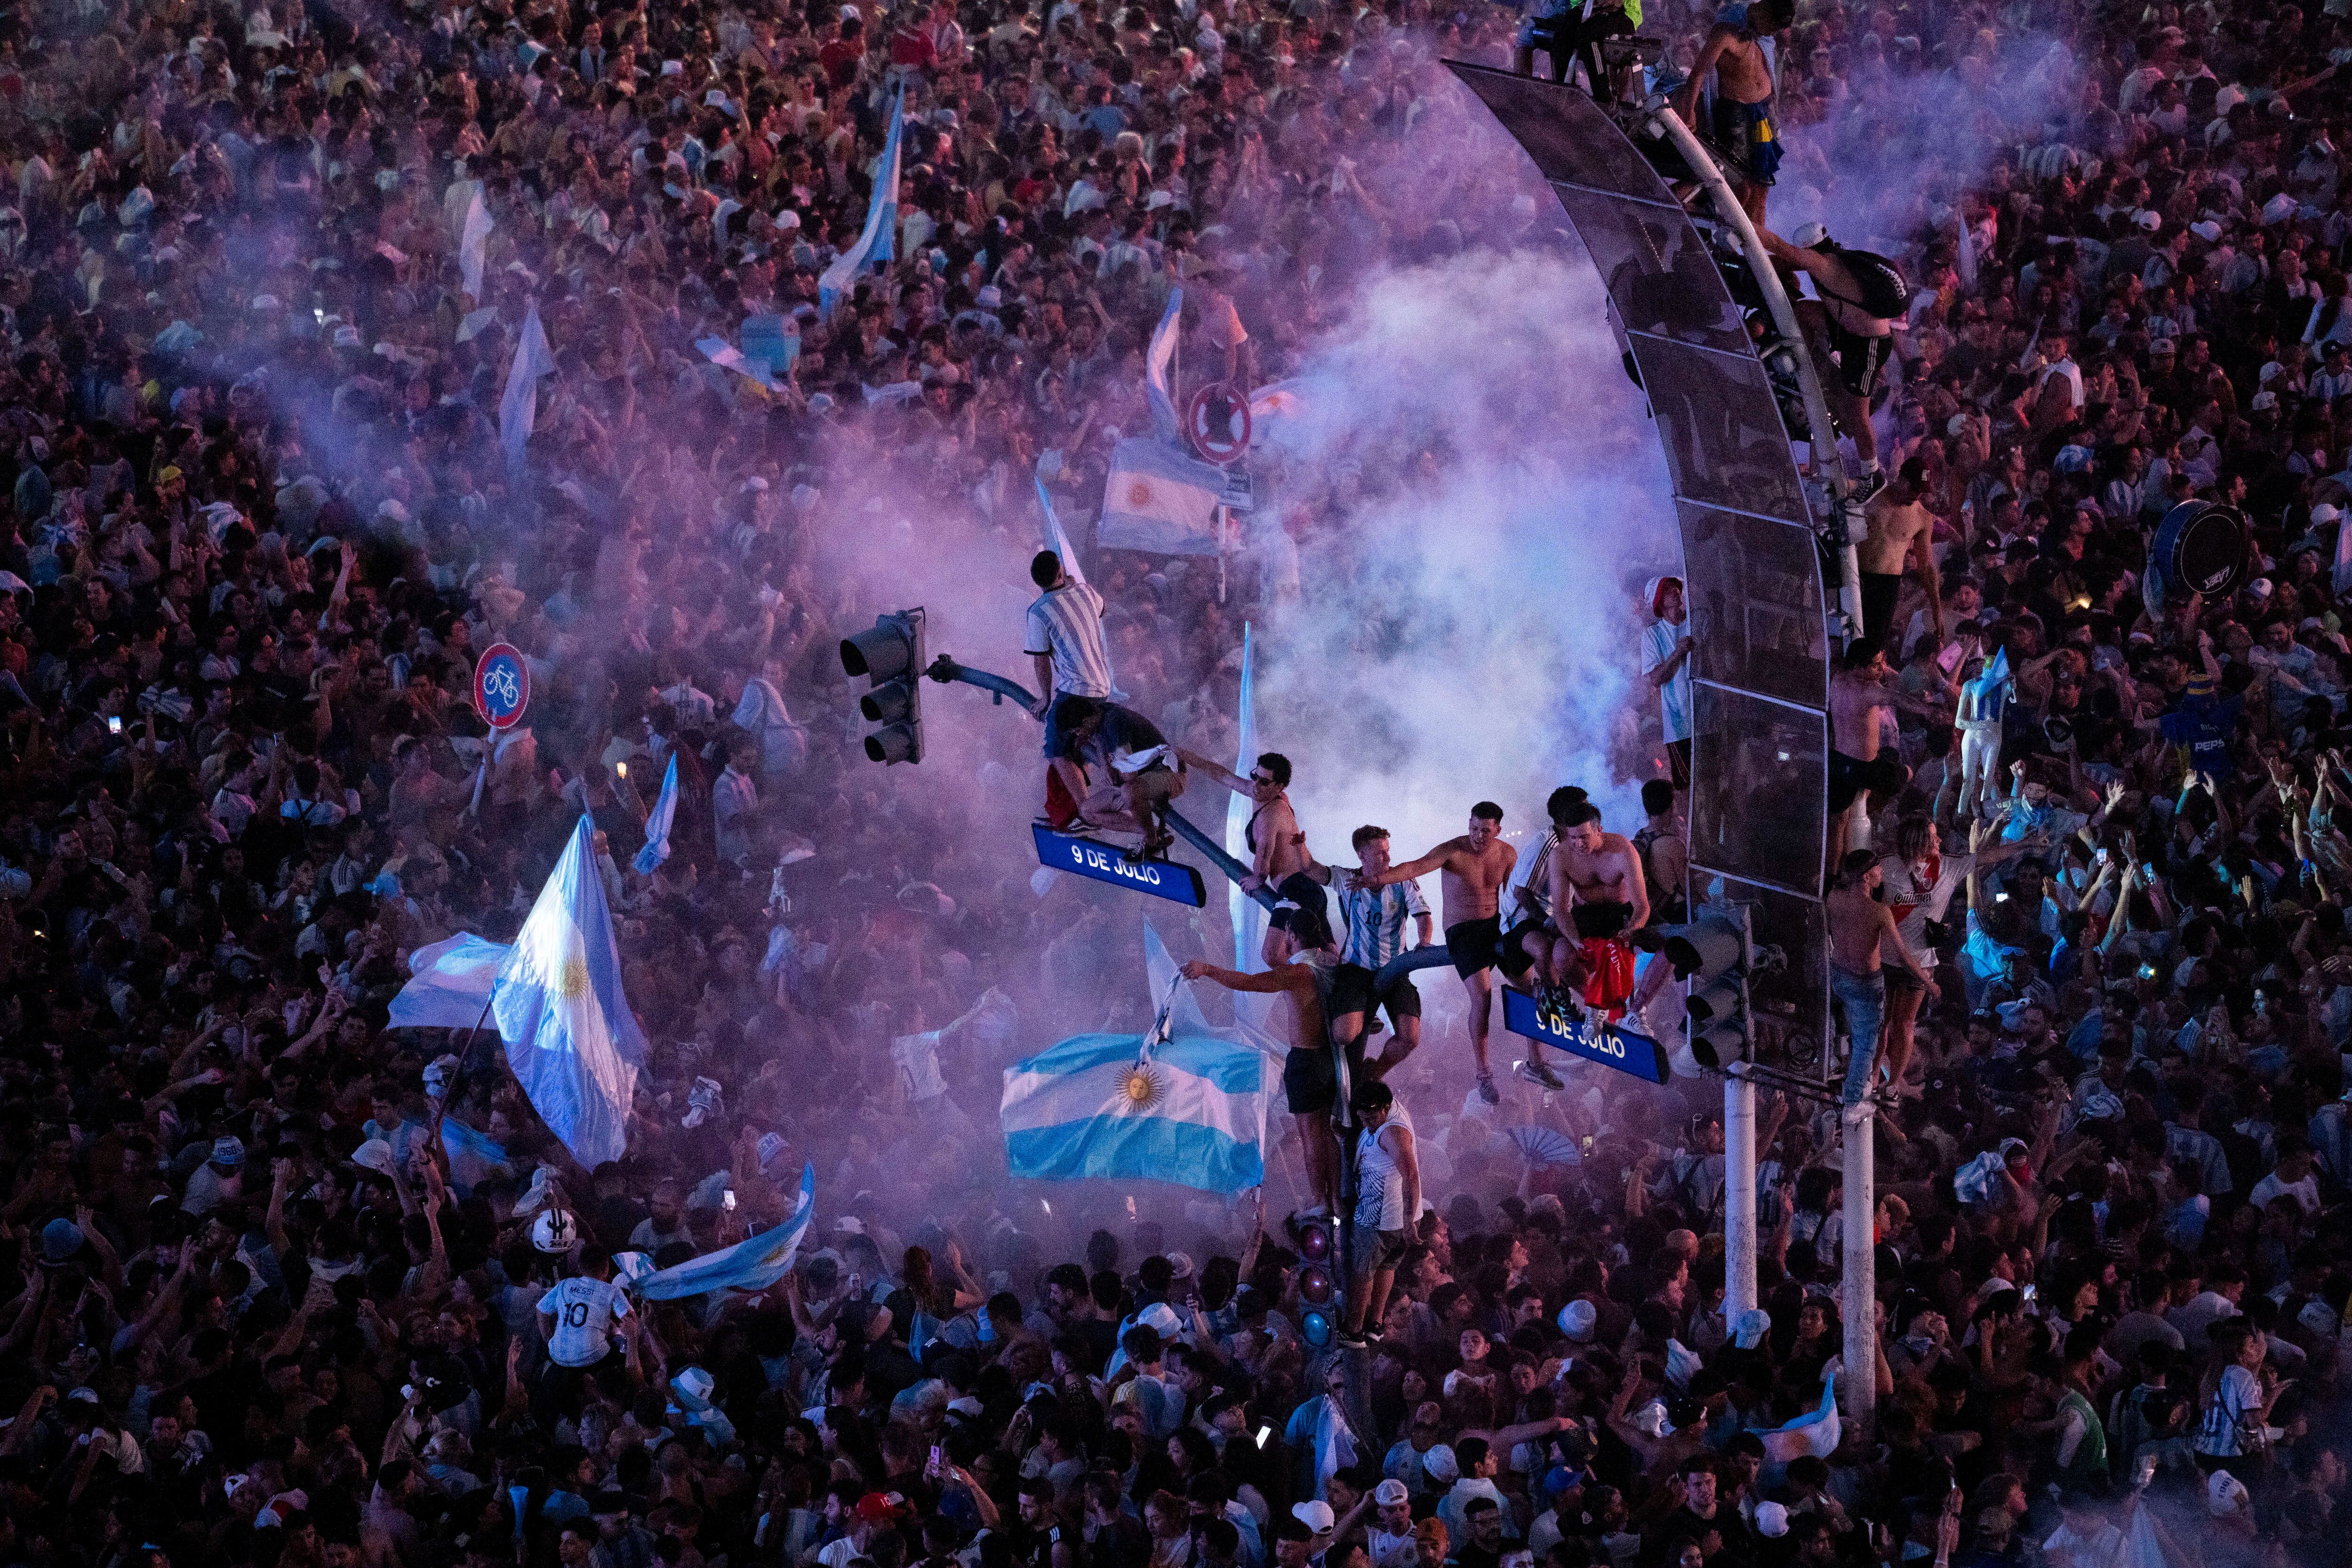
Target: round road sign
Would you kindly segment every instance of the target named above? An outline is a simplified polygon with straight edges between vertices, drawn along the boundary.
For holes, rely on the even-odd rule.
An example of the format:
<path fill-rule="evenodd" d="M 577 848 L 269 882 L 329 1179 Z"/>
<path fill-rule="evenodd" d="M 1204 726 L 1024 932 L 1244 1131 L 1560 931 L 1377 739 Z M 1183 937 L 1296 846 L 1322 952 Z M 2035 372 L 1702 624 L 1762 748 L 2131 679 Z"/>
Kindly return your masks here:
<path fill-rule="evenodd" d="M 493 730 L 505 731 L 520 723 L 530 701 L 530 680 L 527 664 L 520 650 L 501 641 L 487 649 L 478 660 L 475 678 L 475 700 L 478 711 Z"/>
<path fill-rule="evenodd" d="M 1249 448 L 1253 423 L 1248 399 L 1239 387 L 1230 382 L 1213 382 L 1199 389 L 1188 402 L 1185 422 L 1187 434 L 1201 455 L 1212 463 L 1225 466 L 1239 459 Z"/>

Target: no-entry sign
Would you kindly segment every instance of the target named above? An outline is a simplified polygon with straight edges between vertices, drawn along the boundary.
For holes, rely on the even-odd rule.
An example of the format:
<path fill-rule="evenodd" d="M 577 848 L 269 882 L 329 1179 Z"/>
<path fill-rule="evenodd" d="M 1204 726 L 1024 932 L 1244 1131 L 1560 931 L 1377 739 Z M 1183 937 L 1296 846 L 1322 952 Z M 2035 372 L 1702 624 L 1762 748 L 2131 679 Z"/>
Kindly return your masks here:
<path fill-rule="evenodd" d="M 1222 466 L 1236 462 L 1248 450 L 1254 422 L 1246 394 L 1231 382 L 1215 382 L 1201 387 L 1188 402 L 1185 422 L 1188 436 L 1201 457 Z"/>
<path fill-rule="evenodd" d="M 500 641 L 485 651 L 478 661 L 475 676 L 475 700 L 478 711 L 493 730 L 504 731 L 520 723 L 530 698 L 530 677 L 523 653 L 512 645 Z"/>

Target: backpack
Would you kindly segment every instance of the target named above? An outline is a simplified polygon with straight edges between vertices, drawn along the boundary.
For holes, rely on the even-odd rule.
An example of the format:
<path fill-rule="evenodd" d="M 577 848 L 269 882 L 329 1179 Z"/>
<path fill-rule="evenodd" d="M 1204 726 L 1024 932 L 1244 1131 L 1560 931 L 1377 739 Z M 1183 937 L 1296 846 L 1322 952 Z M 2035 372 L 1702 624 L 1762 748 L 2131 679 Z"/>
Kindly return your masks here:
<path fill-rule="evenodd" d="M 1839 247 L 1834 252 L 1853 275 L 1859 288 L 1859 296 L 1847 301 L 1880 319 L 1901 320 L 1906 316 L 1911 295 L 1907 281 L 1897 263 L 1873 252 Z"/>

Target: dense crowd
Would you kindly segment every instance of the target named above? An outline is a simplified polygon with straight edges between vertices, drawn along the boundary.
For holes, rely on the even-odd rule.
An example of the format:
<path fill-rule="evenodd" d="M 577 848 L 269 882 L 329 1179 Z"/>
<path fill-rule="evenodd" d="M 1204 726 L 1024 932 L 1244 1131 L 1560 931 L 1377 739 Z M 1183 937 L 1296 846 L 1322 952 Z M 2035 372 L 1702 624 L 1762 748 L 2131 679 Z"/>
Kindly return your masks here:
<path fill-rule="evenodd" d="M 2337 531 L 2352 495 L 2350 188 L 2331 136 L 2341 7 L 1800 5 L 1777 61 L 1790 186 L 1837 191 L 1832 162 L 1956 80 L 1983 117 L 2021 39 L 2063 42 L 2083 85 L 2031 123 L 1973 123 L 1998 162 L 1872 193 L 1875 244 L 1916 283 L 1878 414 L 1875 576 L 1918 570 L 1887 613 L 1895 706 L 1866 706 L 1906 770 L 1839 828 L 1897 925 L 1884 962 L 1951 983 L 1885 988 L 1876 1345 L 1843 1344 L 1835 1113 L 1767 1098 L 1761 1309 L 1726 1319 L 1722 1130 L 1705 1102 L 1576 1068 L 1569 1093 L 1477 1094 L 1451 1016 L 1389 1077 L 1429 1209 L 1405 1218 L 1362 1388 L 1304 1333 L 1299 1230 L 1274 1202 L 1149 1192 L 1121 1218 L 995 1177 L 997 1070 L 1060 1032 L 1144 1023 L 1133 905 L 980 843 L 944 769 L 870 769 L 833 648 L 890 591 L 866 567 L 940 556 L 1017 594 L 1038 532 L 1033 473 L 1081 538 L 1119 433 L 1148 428 L 1142 350 L 1179 277 L 1186 373 L 1277 382 L 1369 273 L 1509 243 L 1534 221 L 1524 171 L 1456 155 L 1479 112 L 1436 62 L 1509 59 L 1521 17 L 1494 5 L 1012 3 L 268 5 L 34 2 L 0 10 L 0 316 L 14 352 L 0 378 L 0 1119 L 14 1163 L 0 1206 L 0 1568 L 1534 1568 L 2338 1565 L 2352 985 Z M 584 1171 L 547 1134 L 482 1035 L 387 1028 L 412 952 L 461 931 L 509 938 L 581 814 L 592 816 L 632 999 L 652 1041 L 625 1161 Z M 1386 454 L 1269 487 L 1234 570 L 1103 552 L 1090 561 L 1125 698 L 1202 755 L 1232 755 L 1240 622 L 1300 599 L 1299 556 L 1429 455 Z M 2202 496 L 2244 507 L 2264 562 L 2231 601 L 2141 610 L 2146 538 L 2168 506 Z M 782 1221 L 811 1163 L 819 1214 L 791 1275 L 761 1294 L 635 1301 L 628 1281 Z M 892 259 L 821 304 L 819 275 L 859 233 L 894 102 L 906 117 Z M 470 701 L 475 655 L 503 639 L 530 660 L 527 726 L 491 737 Z M 958 758 L 1000 800 L 1032 792 L 1034 732 Z M 651 790 L 674 759 L 683 789 L 668 861 L 635 870 Z M 1654 4 L 1668 88 L 1715 18 Z M 1875 1379 L 1875 1427 L 1805 1417 L 1849 1377 Z M 1658 776 L 1688 730 L 1667 673 L 1667 727 L 1620 750 Z M 1230 957 L 1221 921 L 1171 922 L 1179 956 Z M 1634 841 L 1650 872 L 1673 864 L 1672 794 Z M 552 373 L 509 392 L 536 309 Z M 1287 1142 L 1268 1144 L 1268 1190 L 1310 1197 Z M 2015 674 L 1998 699 L 1962 691 L 1997 649 Z"/>

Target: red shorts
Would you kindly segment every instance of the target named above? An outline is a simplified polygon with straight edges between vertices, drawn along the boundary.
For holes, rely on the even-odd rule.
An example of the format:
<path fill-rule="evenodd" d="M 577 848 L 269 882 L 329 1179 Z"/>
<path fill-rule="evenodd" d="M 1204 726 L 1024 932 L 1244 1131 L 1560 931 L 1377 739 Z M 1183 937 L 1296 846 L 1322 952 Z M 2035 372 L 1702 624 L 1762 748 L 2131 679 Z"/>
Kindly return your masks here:
<path fill-rule="evenodd" d="M 1622 1017 L 1635 984 L 1635 956 L 1632 948 L 1617 937 L 1587 938 L 1579 945 L 1588 971 L 1582 994 L 1587 1006 L 1603 1012 L 1612 1019 Z"/>

